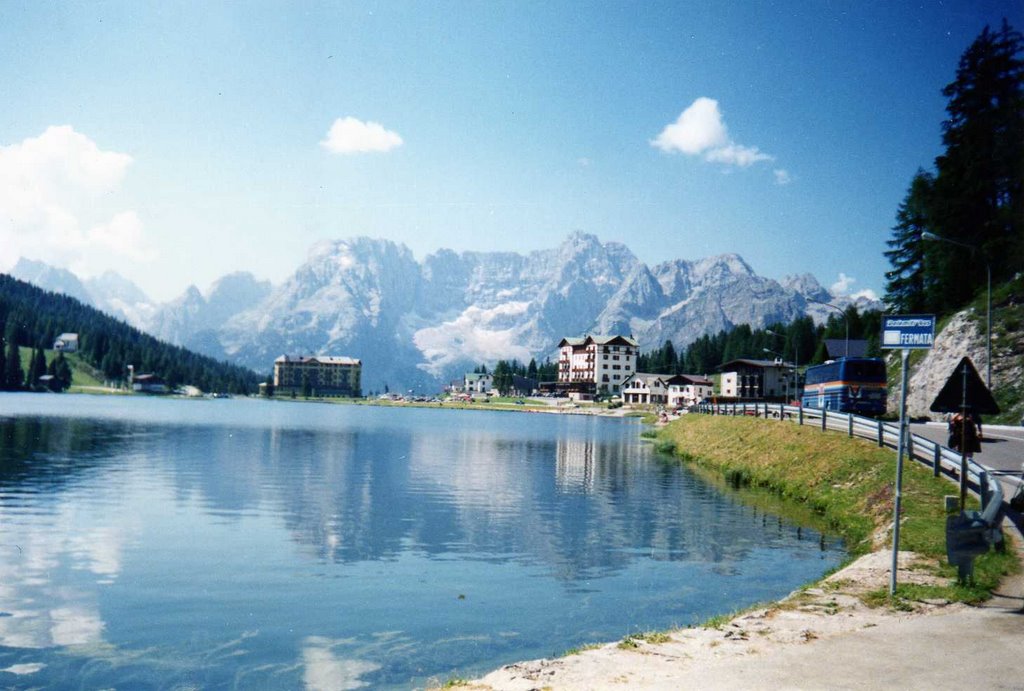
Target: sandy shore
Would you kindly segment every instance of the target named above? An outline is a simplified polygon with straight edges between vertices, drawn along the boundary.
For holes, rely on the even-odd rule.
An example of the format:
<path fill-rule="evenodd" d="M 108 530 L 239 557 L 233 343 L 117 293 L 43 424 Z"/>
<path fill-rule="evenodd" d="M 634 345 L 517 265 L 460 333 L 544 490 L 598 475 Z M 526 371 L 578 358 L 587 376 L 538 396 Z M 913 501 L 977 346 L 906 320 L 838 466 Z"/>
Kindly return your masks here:
<path fill-rule="evenodd" d="M 857 595 L 889 586 L 891 552 L 881 551 L 863 557 L 813 586 L 793 593 L 783 601 L 739 615 L 718 628 L 686 628 L 647 640 L 627 639 L 557 659 L 513 663 L 465 685 L 461 688 L 519 691 L 534 689 L 639 689 L 918 688 L 1024 688 L 1024 673 L 1019 666 L 1024 657 L 1024 575 L 1006 579 L 996 598 L 979 608 L 939 601 L 915 602 L 905 611 L 884 607 L 868 608 Z M 928 583 L 938 581 L 913 553 L 900 553 L 899 583 Z M 1018 557 L 1024 561 L 1018 534 Z"/>

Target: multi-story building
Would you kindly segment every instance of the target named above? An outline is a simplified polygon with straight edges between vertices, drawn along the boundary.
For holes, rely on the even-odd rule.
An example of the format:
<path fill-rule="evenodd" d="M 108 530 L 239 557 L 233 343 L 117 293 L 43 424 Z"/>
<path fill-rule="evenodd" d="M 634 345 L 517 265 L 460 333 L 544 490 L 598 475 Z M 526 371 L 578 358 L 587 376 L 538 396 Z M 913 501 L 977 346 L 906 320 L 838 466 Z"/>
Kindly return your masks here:
<path fill-rule="evenodd" d="M 624 382 L 634 374 L 638 352 L 638 343 L 630 337 L 618 336 L 588 336 L 581 338 L 563 338 L 559 345 L 558 386 L 561 390 L 582 394 L 606 393 L 618 395 Z"/>
<path fill-rule="evenodd" d="M 722 373 L 721 378 L 720 393 L 722 397 L 750 400 L 768 400 L 783 401 L 793 397 L 796 393 L 795 365 L 778 360 L 771 361 L 767 360 L 737 359 L 723 364 L 719 369 Z"/>
<path fill-rule="evenodd" d="M 361 361 L 355 358 L 339 356 L 293 356 L 283 355 L 275 359 L 273 376 L 275 391 L 278 395 L 291 393 L 302 394 L 307 391 L 314 396 L 328 396 L 361 397 Z"/>

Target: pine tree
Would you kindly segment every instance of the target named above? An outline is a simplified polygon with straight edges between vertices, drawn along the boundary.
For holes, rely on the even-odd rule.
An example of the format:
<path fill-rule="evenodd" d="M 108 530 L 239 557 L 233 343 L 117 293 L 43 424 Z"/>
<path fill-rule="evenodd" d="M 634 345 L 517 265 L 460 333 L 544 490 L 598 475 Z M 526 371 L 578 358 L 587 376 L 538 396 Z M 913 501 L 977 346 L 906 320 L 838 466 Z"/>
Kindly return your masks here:
<path fill-rule="evenodd" d="M 24 382 L 24 373 L 21 366 L 20 354 L 18 345 L 16 325 L 11 321 L 8 325 L 5 341 L 7 345 L 4 388 L 8 390 L 20 390 Z"/>
<path fill-rule="evenodd" d="M 884 254 L 893 268 L 887 275 L 888 281 L 884 300 L 890 310 L 897 313 L 919 313 L 926 310 L 924 253 L 924 242 L 921 237 L 921 233 L 929 230 L 928 210 L 932 202 L 934 176 L 920 169 L 915 176 L 904 200 L 897 211 L 897 224 L 893 228 L 892 238 L 886 243 L 891 249 Z"/>
<path fill-rule="evenodd" d="M 72 385 L 72 372 L 68 362 L 65 358 L 63 352 L 58 352 L 56 359 L 55 376 L 59 384 L 59 388 L 62 392 L 66 390 Z"/>
<path fill-rule="evenodd" d="M 46 373 L 46 360 L 41 347 L 37 346 L 32 352 L 29 364 L 28 372 L 26 380 L 26 384 L 29 388 L 33 388 L 38 384 L 38 379 Z"/>
<path fill-rule="evenodd" d="M 937 171 L 931 217 L 937 235 L 978 249 L 974 253 L 950 243 L 929 242 L 926 270 L 936 278 L 930 287 L 931 308 L 942 311 L 962 306 L 986 281 L 986 264 L 991 266 L 994 281 L 1006 280 L 1024 264 L 1024 89 L 1024 37 L 1005 22 L 997 32 L 987 27 L 961 57 L 955 79 L 941 92 L 949 99 L 947 107 L 948 119 L 942 124 L 945 153 L 936 159 Z"/>

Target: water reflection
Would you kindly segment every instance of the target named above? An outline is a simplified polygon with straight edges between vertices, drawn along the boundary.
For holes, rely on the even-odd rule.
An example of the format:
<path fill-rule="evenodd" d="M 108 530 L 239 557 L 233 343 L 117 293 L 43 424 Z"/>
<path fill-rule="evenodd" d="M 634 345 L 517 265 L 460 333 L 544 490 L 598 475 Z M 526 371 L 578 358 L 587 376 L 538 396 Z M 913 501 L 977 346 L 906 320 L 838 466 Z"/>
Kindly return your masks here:
<path fill-rule="evenodd" d="M 840 556 L 807 530 L 807 540 L 795 539 L 796 527 L 743 506 L 673 464 L 658 463 L 632 423 L 563 417 L 262 403 L 216 404 L 74 397 L 77 413 L 36 398 L 0 398 L 0 673 L 55 679 L 89 679 L 98 687 L 133 679 L 213 686 L 242 684 L 331 689 L 399 685 L 452 669 L 549 654 L 577 642 L 621 636 L 629 627 L 662 628 L 784 593 L 833 565 Z M 43 654 L 53 648 L 78 651 L 77 659 Z"/>

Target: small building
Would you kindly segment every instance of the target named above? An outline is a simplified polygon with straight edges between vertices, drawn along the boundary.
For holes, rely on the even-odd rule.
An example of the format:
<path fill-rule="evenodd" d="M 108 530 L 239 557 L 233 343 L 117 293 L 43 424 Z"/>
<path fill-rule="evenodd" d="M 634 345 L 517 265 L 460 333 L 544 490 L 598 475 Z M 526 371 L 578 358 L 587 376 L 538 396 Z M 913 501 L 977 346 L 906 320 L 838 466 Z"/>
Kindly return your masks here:
<path fill-rule="evenodd" d="M 77 333 L 61 333 L 55 340 L 53 346 L 53 350 L 61 352 L 70 353 L 77 352 L 79 345 L 79 338 Z"/>
<path fill-rule="evenodd" d="M 511 388 L 508 393 L 510 396 L 530 396 L 538 390 L 539 384 L 537 379 L 526 377 L 519 375 L 512 375 L 511 380 Z"/>
<path fill-rule="evenodd" d="M 624 403 L 628 405 L 640 404 L 665 405 L 668 401 L 668 391 L 667 376 L 663 375 L 644 373 L 635 373 L 622 383 L 621 391 Z"/>
<path fill-rule="evenodd" d="M 138 375 L 132 376 L 132 390 L 137 393 L 158 394 L 165 394 L 170 391 L 163 379 L 155 374 L 147 373 Z"/>
<path fill-rule="evenodd" d="M 559 345 L 558 377 L 556 385 L 559 391 L 581 394 L 619 394 L 625 381 L 635 373 L 636 359 L 639 352 L 638 343 L 633 338 L 619 335 L 607 336 L 588 335 L 581 338 L 563 338 Z"/>
<path fill-rule="evenodd" d="M 668 391 L 668 406 L 678 408 L 687 408 L 705 399 L 714 396 L 714 385 L 713 381 L 704 376 L 685 374 L 678 374 L 667 379 Z"/>
<path fill-rule="evenodd" d="M 276 395 L 303 395 L 308 391 L 310 395 L 330 397 L 361 397 L 361 363 L 359 359 L 343 356 L 296 356 L 282 355 L 275 360 L 273 378 Z"/>
<path fill-rule="evenodd" d="M 470 394 L 486 394 L 493 390 L 493 375 L 485 373 L 465 373 L 463 380 L 463 392 Z"/>
<path fill-rule="evenodd" d="M 722 373 L 720 388 L 720 395 L 725 398 L 731 398 L 755 401 L 786 401 L 796 395 L 795 365 L 778 360 L 737 359 L 723 364 L 719 369 Z"/>

